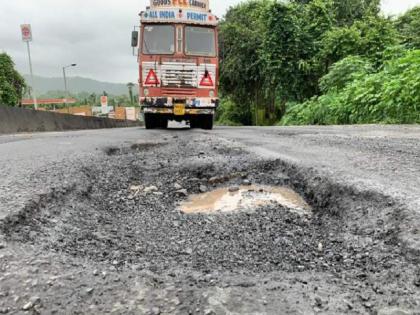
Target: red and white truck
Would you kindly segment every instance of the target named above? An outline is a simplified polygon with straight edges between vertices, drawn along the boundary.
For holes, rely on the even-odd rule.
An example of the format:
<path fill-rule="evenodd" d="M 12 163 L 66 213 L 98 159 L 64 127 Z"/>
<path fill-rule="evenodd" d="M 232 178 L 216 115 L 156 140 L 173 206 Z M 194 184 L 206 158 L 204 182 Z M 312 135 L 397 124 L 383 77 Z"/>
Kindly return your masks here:
<path fill-rule="evenodd" d="M 132 35 L 132 46 L 138 49 L 139 77 L 139 100 L 147 129 L 160 128 L 167 128 L 169 120 L 189 122 L 191 128 L 212 129 L 215 111 L 219 103 L 218 94 L 219 65 L 218 48 L 218 19 L 209 8 L 209 0 L 151 0 L 150 6 L 140 13 L 140 32 L 134 31 Z"/>

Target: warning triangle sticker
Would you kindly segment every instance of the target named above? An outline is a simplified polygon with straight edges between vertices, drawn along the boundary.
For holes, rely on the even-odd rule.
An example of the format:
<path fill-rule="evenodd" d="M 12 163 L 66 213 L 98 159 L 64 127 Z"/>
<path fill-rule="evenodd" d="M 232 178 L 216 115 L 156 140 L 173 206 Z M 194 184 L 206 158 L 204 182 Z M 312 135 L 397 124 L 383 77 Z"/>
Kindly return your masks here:
<path fill-rule="evenodd" d="M 160 84 L 159 79 L 158 79 L 156 74 L 153 69 L 151 69 L 148 74 L 145 81 L 145 85 L 158 85 Z"/>
<path fill-rule="evenodd" d="M 210 73 L 206 73 L 203 77 L 200 83 L 200 86 L 211 87 L 215 86 L 214 85 L 213 81 L 211 77 Z"/>

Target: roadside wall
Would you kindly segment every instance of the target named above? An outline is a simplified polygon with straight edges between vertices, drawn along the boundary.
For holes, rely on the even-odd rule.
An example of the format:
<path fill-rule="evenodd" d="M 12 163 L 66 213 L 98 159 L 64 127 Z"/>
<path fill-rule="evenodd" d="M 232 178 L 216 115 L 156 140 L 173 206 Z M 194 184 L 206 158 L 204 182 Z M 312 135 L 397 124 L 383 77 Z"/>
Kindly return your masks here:
<path fill-rule="evenodd" d="M 23 132 L 63 131 L 68 130 L 96 129 L 107 128 L 115 128 L 139 126 L 140 122 L 132 121 L 119 120 L 104 118 L 79 116 L 26 109 L 22 108 L 0 106 L 0 134 L 7 134 Z"/>

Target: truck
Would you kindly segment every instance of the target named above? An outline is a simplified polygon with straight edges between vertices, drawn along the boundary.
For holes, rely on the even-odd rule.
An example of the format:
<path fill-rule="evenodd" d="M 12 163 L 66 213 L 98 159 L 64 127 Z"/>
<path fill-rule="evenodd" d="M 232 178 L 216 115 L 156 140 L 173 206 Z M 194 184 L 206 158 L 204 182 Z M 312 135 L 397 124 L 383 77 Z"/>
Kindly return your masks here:
<path fill-rule="evenodd" d="M 189 124 L 191 128 L 198 128 L 210 130 L 213 128 L 215 112 L 219 104 L 218 91 L 219 69 L 218 42 L 218 19 L 211 11 L 209 7 L 209 0 L 150 0 L 150 6 L 140 13 L 140 26 L 132 32 L 132 47 L 137 50 L 137 58 L 139 66 L 139 99 L 141 110 L 147 129 L 161 128 L 168 129 L 168 121 L 184 121 Z"/>

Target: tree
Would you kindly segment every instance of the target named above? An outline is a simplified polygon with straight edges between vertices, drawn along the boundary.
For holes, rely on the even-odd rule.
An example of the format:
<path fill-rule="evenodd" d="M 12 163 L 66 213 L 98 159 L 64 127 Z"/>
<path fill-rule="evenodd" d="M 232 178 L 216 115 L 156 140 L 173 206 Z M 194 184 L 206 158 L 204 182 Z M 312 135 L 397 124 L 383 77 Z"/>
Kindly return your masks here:
<path fill-rule="evenodd" d="M 116 96 L 114 99 L 117 106 L 129 106 L 131 105 L 130 100 L 127 95 L 119 95 L 121 96 Z"/>
<path fill-rule="evenodd" d="M 291 0 L 287 1 L 267 0 L 248 0 L 230 8 L 220 26 L 221 90 L 223 99 L 218 118 L 234 123 L 249 124 L 255 122 L 255 116 L 283 115 L 288 103 L 301 103 L 312 99 L 307 104 L 320 105 L 316 100 L 321 94 L 328 93 L 322 99 L 322 107 L 333 99 L 334 90 L 340 89 L 361 76 L 368 76 L 383 69 L 388 61 L 404 54 L 405 50 L 399 46 L 399 35 L 395 26 L 398 25 L 403 33 L 406 44 L 413 47 L 419 31 L 417 14 L 415 10 L 397 22 L 380 15 L 380 0 Z M 319 114 L 312 122 L 324 121 Z M 330 118 L 328 122 L 336 120 Z"/>
<path fill-rule="evenodd" d="M 399 18 L 396 22 L 396 26 L 399 31 L 401 35 L 402 41 L 405 44 L 410 48 L 420 49 L 420 6 L 417 6 L 406 13 Z"/>
<path fill-rule="evenodd" d="M 6 53 L 1 53 L 0 56 L 0 105 L 15 106 L 19 104 L 21 100 L 26 86 L 23 77 L 16 71 L 14 67 L 14 63 L 10 57 Z"/>
<path fill-rule="evenodd" d="M 380 11 L 380 0 L 333 0 L 332 6 L 333 4 L 332 10 L 335 16 L 336 26 L 351 26 L 355 21 L 363 19 L 367 15 L 372 15 L 377 16 Z M 294 0 L 291 2 L 302 4 L 310 4 L 317 0 Z"/>
<path fill-rule="evenodd" d="M 88 100 L 89 98 L 89 103 L 94 106 L 95 105 L 97 105 L 97 95 L 94 93 L 93 93 L 89 96 Z"/>
<path fill-rule="evenodd" d="M 376 67 L 379 67 L 382 62 L 382 53 L 387 48 L 398 44 L 398 35 L 390 20 L 382 17 L 368 16 L 362 21 L 357 21 L 350 27 L 335 27 L 325 33 L 322 38 L 320 44 L 321 48 L 316 58 L 318 63 L 324 67 L 324 74 L 328 72 L 329 67 L 336 62 L 350 55 L 358 55 L 369 58 Z"/>
<path fill-rule="evenodd" d="M 320 49 L 318 53 L 314 58 L 317 58 L 316 63 L 322 67 L 322 72 L 326 73 L 331 65 L 345 57 L 351 55 L 357 55 L 360 51 L 360 46 L 361 36 L 360 31 L 353 27 L 335 27 L 325 33 L 320 41 Z"/>
<path fill-rule="evenodd" d="M 341 26 L 351 26 L 356 21 L 361 20 L 365 17 L 369 15 L 373 16 L 377 16 L 380 11 L 380 0 L 334 0 L 335 11 L 336 15 L 337 24 Z"/>
<path fill-rule="evenodd" d="M 376 67 L 379 67 L 382 63 L 382 54 L 385 49 L 399 44 L 398 38 L 398 34 L 391 20 L 387 18 L 371 16 L 367 16 L 363 21 L 359 21 L 355 23 L 355 27 L 361 33 L 360 50 L 360 55 L 368 57 L 373 62 Z"/>
<path fill-rule="evenodd" d="M 266 89 L 270 91 L 276 91 L 277 96 L 285 100 L 301 101 L 318 93 L 318 80 L 324 74 L 313 57 L 319 50 L 322 36 L 334 26 L 333 0 L 314 0 L 305 5 L 288 4 L 277 2 L 272 5 L 265 19 L 267 32 L 263 43 L 262 56 L 264 60 L 264 70 L 266 79 Z"/>
<path fill-rule="evenodd" d="M 221 92 L 225 95 L 229 95 L 236 107 L 229 107 L 234 109 L 239 113 L 234 117 L 240 117 L 241 122 L 245 124 L 252 124 L 255 111 L 256 100 L 262 89 L 264 77 L 259 52 L 265 35 L 264 24 L 262 21 L 262 17 L 272 1 L 266 0 L 261 1 L 255 0 L 242 3 L 229 9 L 224 19 L 221 23 L 220 28 L 221 64 L 220 80 L 221 84 Z"/>
<path fill-rule="evenodd" d="M 134 104 L 133 93 L 133 88 L 135 85 L 135 84 L 130 82 L 130 83 L 127 84 L 127 85 L 129 92 L 130 102 L 132 106 Z"/>

